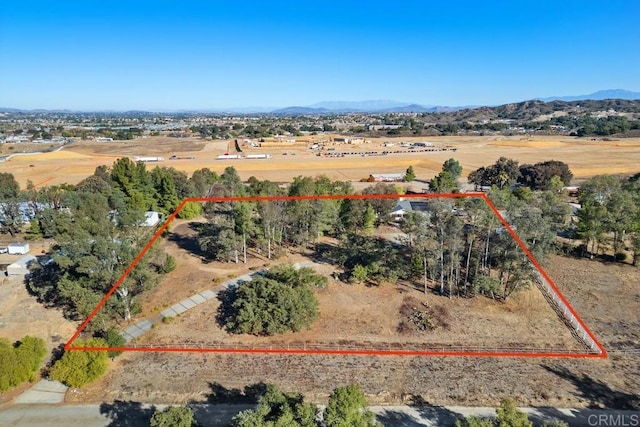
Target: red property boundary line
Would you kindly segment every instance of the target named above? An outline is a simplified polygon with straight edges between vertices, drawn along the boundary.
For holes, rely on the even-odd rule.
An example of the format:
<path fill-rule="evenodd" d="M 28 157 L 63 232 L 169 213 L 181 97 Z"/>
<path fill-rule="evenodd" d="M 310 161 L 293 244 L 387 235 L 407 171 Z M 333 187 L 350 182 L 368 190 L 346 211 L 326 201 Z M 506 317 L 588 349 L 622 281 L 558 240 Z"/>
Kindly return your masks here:
<path fill-rule="evenodd" d="M 158 229 L 153 236 L 76 331 L 64 346 L 65 350 L 96 351 L 111 351 L 187 353 L 293 354 L 389 356 L 443 356 L 488 357 L 547 358 L 607 358 L 609 354 L 543 268 L 485 193 L 473 192 L 467 193 L 380 194 L 289 196 L 220 197 L 186 198 Z M 243 202 L 321 200 L 368 199 L 401 199 L 460 198 L 470 198 L 473 197 L 481 198 L 489 207 L 549 285 L 555 295 L 566 307 L 597 348 L 597 353 L 524 352 L 520 351 L 462 351 L 406 350 L 306 349 L 239 348 L 156 347 L 81 347 L 72 345 L 89 323 L 162 234 L 186 204 L 190 202 L 202 203 L 207 202 Z"/>

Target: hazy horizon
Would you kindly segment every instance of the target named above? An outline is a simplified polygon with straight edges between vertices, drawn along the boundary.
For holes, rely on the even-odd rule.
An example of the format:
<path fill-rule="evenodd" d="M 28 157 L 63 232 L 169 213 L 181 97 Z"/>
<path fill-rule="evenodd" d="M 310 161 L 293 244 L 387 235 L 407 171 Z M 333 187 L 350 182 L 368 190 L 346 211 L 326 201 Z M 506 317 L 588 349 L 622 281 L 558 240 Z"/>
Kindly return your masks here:
<path fill-rule="evenodd" d="M 633 0 L 613 2 L 506 2 L 484 7 L 476 2 L 460 1 L 455 5 L 408 0 L 389 8 L 386 2 L 369 1 L 308 3 L 278 1 L 255 4 L 211 2 L 112 2 L 95 4 L 71 1 L 62 4 L 36 1 L 9 2 L 0 16 L 0 54 L 4 62 L 0 80 L 0 107 L 23 109 L 116 110 L 176 111 L 307 106 L 328 101 L 395 100 L 399 102 L 444 106 L 495 105 L 544 97 L 589 94 L 604 89 L 640 90 L 638 52 L 640 3 Z"/>

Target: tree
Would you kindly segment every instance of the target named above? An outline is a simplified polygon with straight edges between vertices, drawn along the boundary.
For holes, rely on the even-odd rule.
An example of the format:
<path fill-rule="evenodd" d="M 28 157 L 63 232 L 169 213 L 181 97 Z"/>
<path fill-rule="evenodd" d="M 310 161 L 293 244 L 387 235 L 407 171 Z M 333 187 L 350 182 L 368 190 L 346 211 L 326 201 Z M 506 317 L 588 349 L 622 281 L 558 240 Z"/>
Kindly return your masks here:
<path fill-rule="evenodd" d="M 570 184 L 573 175 L 566 163 L 560 161 L 552 160 L 550 161 L 540 162 L 533 165 L 526 164 L 519 167 L 520 174 L 517 180 L 520 183 L 529 187 L 534 190 L 550 190 L 553 177 L 558 177 L 565 186 Z"/>
<path fill-rule="evenodd" d="M 364 213 L 363 227 L 363 235 L 372 235 L 374 231 L 375 222 L 376 216 L 374 211 L 370 204 L 368 204 L 366 209 Z"/>
<path fill-rule="evenodd" d="M 411 182 L 415 180 L 416 176 L 414 171 L 413 166 L 409 166 L 406 171 L 404 178 L 404 181 L 407 182 Z"/>
<path fill-rule="evenodd" d="M 444 172 L 448 172 L 454 180 L 458 180 L 460 178 L 463 168 L 456 159 L 450 158 L 443 163 L 442 170 Z"/>
<path fill-rule="evenodd" d="M 110 348 L 122 348 L 127 344 L 126 340 L 119 332 L 116 328 L 109 328 L 103 335 L 102 337 Z M 109 358 L 113 359 L 117 357 L 123 353 L 120 351 L 109 351 L 108 354 Z"/>
<path fill-rule="evenodd" d="M 178 195 L 173 174 L 166 168 L 155 167 L 151 173 L 151 180 L 157 194 L 155 204 L 166 216 L 174 212 L 178 206 L 182 198 Z"/>
<path fill-rule="evenodd" d="M 106 352 L 100 351 L 91 351 L 71 350 L 65 352 L 62 357 L 53 366 L 49 372 L 50 377 L 61 382 L 70 387 L 81 387 L 96 380 L 106 373 L 108 364 L 108 356 Z M 91 338 L 86 343 L 80 339 L 75 341 L 74 346 L 79 347 L 107 347 L 108 345 L 103 339 L 97 338 Z"/>
<path fill-rule="evenodd" d="M 14 199 L 18 197 L 20 189 L 18 184 L 13 174 L 9 173 L 0 173 L 0 200 Z"/>
<path fill-rule="evenodd" d="M 482 167 L 469 174 L 468 181 L 478 186 L 490 186 L 495 185 L 500 189 L 513 184 L 517 181 L 520 173 L 517 161 L 504 157 L 500 157 L 495 164 L 487 167 Z"/>
<path fill-rule="evenodd" d="M 501 402 L 500 407 L 496 409 L 498 417 L 498 427 L 533 427 L 532 421 L 529 421 L 528 416 L 517 408 L 513 399 L 506 399 Z"/>
<path fill-rule="evenodd" d="M 20 204 L 17 199 L 7 199 L 0 204 L 0 232 L 5 233 L 9 233 L 12 237 L 21 232 L 24 224 L 23 216 L 20 210 Z"/>
<path fill-rule="evenodd" d="M 317 427 L 316 417 L 318 410 L 317 406 L 310 403 L 305 403 L 302 395 L 295 393 L 285 393 L 276 386 L 268 383 L 265 393 L 260 397 L 257 408 L 252 410 L 246 410 L 241 412 L 233 418 L 232 425 L 236 427 L 279 426 L 284 427 Z"/>
<path fill-rule="evenodd" d="M 156 410 L 152 416 L 150 422 L 150 427 L 190 427 L 196 425 L 192 409 L 185 406 L 170 406 L 161 411 Z"/>
<path fill-rule="evenodd" d="M 256 277 L 251 281 L 241 285 L 234 290 L 230 302 L 221 306 L 219 317 L 229 332 L 236 333 L 246 333 L 258 335 L 272 335 L 292 331 L 296 332 L 309 327 L 318 318 L 318 302 L 311 288 L 326 286 L 327 281 L 326 277 L 318 275 L 308 268 L 295 269 L 290 263 L 276 267 L 262 276 Z"/>
<path fill-rule="evenodd" d="M 449 193 L 453 192 L 458 189 L 458 184 L 449 171 L 442 171 L 430 181 L 430 190 L 437 193 Z"/>
<path fill-rule="evenodd" d="M 335 389 L 330 396 L 329 401 L 324 413 L 324 417 L 327 427 L 360 427 L 379 426 L 380 424 L 375 421 L 375 416 L 371 411 L 367 409 L 368 405 L 364 394 L 356 383 L 343 387 L 339 387 Z"/>
<path fill-rule="evenodd" d="M 212 185 L 216 183 L 219 179 L 218 175 L 207 168 L 197 169 L 199 170 L 194 171 L 190 179 L 189 179 L 193 187 L 194 195 L 196 197 L 206 197 Z"/>
<path fill-rule="evenodd" d="M 621 183 L 617 178 L 609 175 L 599 175 L 588 180 L 580 187 L 579 200 L 582 208 L 577 212 L 578 220 L 578 235 L 585 240 L 587 251 L 591 247 L 590 253 L 594 254 L 598 254 L 603 236 L 608 230 L 607 225 L 612 223 L 611 214 L 606 207 L 610 204 L 618 204 L 615 195 L 621 191 Z"/>

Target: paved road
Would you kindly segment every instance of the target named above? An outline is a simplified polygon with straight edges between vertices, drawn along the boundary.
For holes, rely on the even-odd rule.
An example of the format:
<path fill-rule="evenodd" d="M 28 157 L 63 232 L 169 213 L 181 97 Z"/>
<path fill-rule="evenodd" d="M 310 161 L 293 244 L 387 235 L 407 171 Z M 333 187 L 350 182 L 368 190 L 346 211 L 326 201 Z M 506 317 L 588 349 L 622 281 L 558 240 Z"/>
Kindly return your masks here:
<path fill-rule="evenodd" d="M 38 405 L 10 405 L 0 408 L 0 425 L 5 426 L 36 427 L 44 426 L 61 427 L 148 426 L 150 417 L 156 406 L 131 402 L 116 402 L 99 405 L 64 405 L 60 406 Z M 417 427 L 422 426 L 431 427 L 452 426 L 457 418 L 470 415 L 487 416 L 495 416 L 494 408 L 407 406 L 376 406 L 371 408 L 377 415 L 377 419 L 385 426 Z M 563 420 L 573 427 L 640 426 L 640 411 L 593 410 L 587 409 L 524 408 L 536 425 L 541 425 L 544 420 L 558 419 Z M 243 410 L 250 408 L 250 405 L 230 405 L 226 404 L 214 405 L 201 404 L 192 406 L 196 417 L 203 427 L 214 427 L 227 426 L 234 415 Z M 158 405 L 161 410 L 165 405 Z"/>

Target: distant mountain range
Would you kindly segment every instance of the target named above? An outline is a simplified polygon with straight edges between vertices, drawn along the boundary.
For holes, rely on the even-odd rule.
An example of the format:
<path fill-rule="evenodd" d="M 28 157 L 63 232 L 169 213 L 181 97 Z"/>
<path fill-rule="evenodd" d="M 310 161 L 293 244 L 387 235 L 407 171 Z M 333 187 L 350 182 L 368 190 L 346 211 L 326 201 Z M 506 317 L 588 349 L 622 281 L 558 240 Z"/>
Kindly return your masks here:
<path fill-rule="evenodd" d="M 172 113 L 196 114 L 208 113 L 269 114 L 292 115 L 313 115 L 356 113 L 403 113 L 407 112 L 422 113 L 443 113 L 482 107 L 478 105 L 456 106 L 447 106 L 425 105 L 408 102 L 401 102 L 389 100 L 367 100 L 365 101 L 326 101 L 306 106 L 292 106 L 284 108 L 262 107 L 247 107 L 227 108 L 161 111 L 157 112 Z M 595 92 L 587 95 L 567 96 L 557 96 L 533 99 L 545 102 L 558 101 L 602 100 L 609 99 L 640 100 L 640 92 L 635 92 L 619 89 L 610 89 Z M 0 108 L 0 112 L 15 113 L 19 112 L 38 113 L 70 113 L 83 111 L 73 111 L 65 109 L 47 110 L 42 109 L 26 110 L 11 108 Z M 90 111 L 98 113 L 116 113 L 117 111 Z M 140 113 L 151 113 L 151 111 L 140 111 Z M 133 113 L 133 111 L 126 111 L 120 113 Z"/>
<path fill-rule="evenodd" d="M 455 111 L 466 108 L 473 108 L 470 106 L 456 107 L 424 105 L 383 100 L 374 100 L 370 101 L 350 102 L 327 101 L 308 106 L 298 106 L 288 107 L 271 111 L 272 114 L 292 115 L 301 114 L 326 114 L 363 113 L 399 113 L 408 112 L 423 113 L 446 112 Z"/>
<path fill-rule="evenodd" d="M 556 96 L 544 98 L 537 98 L 535 99 L 547 102 L 558 100 L 570 102 L 570 101 L 593 100 L 618 99 L 629 100 L 640 100 L 640 92 L 634 92 L 621 89 L 610 89 L 608 90 L 602 90 L 587 95 L 567 96 Z"/>

